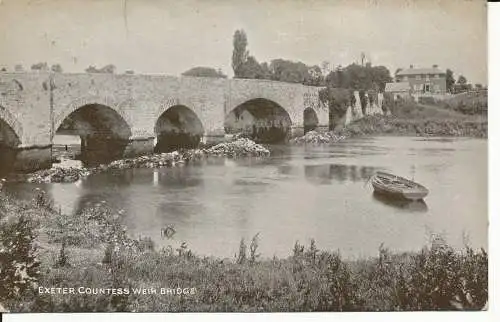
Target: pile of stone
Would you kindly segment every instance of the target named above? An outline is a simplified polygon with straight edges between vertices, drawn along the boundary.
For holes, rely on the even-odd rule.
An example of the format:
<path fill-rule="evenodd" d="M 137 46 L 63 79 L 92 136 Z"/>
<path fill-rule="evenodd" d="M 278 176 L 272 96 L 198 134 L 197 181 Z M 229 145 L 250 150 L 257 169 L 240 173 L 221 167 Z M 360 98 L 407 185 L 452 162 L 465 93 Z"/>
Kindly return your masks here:
<path fill-rule="evenodd" d="M 257 144 L 253 141 L 245 138 L 239 138 L 231 142 L 221 143 L 210 148 L 185 150 L 158 154 L 141 156 L 132 158 L 118 160 L 92 168 L 88 169 L 82 167 L 64 166 L 66 167 L 56 166 L 50 169 L 37 171 L 26 176 L 24 180 L 32 183 L 63 183 L 74 182 L 93 173 L 97 173 L 115 169 L 148 168 L 170 167 L 179 164 L 183 164 L 193 160 L 199 160 L 209 156 L 242 157 L 253 157 L 270 156 L 270 151 L 261 145 Z"/>
<path fill-rule="evenodd" d="M 66 167 L 56 167 L 48 169 L 39 171 L 32 173 L 28 176 L 27 181 L 31 183 L 65 183 L 78 181 L 81 178 L 88 176 L 92 172 L 89 170 L 84 168 Z"/>
<path fill-rule="evenodd" d="M 270 151 L 261 145 L 256 143 L 250 139 L 244 138 L 239 138 L 231 142 L 220 143 L 210 148 L 204 149 L 204 153 L 208 155 L 218 156 L 235 157 L 249 156 L 254 157 L 261 157 L 270 155 Z"/>
<path fill-rule="evenodd" d="M 297 144 L 326 144 L 335 143 L 344 139 L 345 139 L 345 136 L 337 135 L 332 132 L 319 133 L 313 130 L 308 132 L 303 136 L 292 139 L 290 143 Z"/>
<path fill-rule="evenodd" d="M 158 154 L 141 156 L 134 158 L 118 160 L 114 161 L 107 165 L 102 165 L 98 168 L 101 170 L 116 169 L 139 168 L 155 168 L 167 166 L 168 167 L 178 164 L 182 164 L 194 159 L 201 159 L 205 154 L 203 150 L 195 149 L 180 152 L 176 151 L 168 153 L 164 153 Z"/>

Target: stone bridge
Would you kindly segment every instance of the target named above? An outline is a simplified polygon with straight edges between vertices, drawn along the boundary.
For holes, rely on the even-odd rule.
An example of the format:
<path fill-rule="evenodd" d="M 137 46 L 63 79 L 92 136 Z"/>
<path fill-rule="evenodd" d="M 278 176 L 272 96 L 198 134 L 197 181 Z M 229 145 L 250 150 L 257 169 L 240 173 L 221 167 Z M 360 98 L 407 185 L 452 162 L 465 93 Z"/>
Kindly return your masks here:
<path fill-rule="evenodd" d="M 44 72 L 14 73 L 0 73 L 0 169 L 10 169 L 16 171 L 31 171 L 51 166 L 53 141 L 55 133 L 78 135 L 81 139 L 82 152 L 107 155 L 110 159 L 152 153 L 155 148 L 160 151 L 181 145 L 188 147 L 200 143 L 220 140 L 226 134 L 241 132 L 250 132 L 262 141 L 285 138 L 294 135 L 302 135 L 305 129 L 328 128 L 329 122 L 328 109 L 319 102 L 317 87 L 263 80 L 157 76 L 152 75 L 82 74 L 66 74 Z"/>

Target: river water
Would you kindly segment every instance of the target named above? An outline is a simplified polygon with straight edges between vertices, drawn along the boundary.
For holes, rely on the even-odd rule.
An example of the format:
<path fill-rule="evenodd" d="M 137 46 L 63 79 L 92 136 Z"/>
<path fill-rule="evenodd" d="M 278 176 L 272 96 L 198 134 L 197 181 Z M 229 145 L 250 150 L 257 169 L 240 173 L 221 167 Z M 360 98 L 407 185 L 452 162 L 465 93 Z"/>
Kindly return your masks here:
<path fill-rule="evenodd" d="M 427 243 L 433 233 L 441 234 L 451 246 L 462 247 L 465 242 L 474 247 L 487 247 L 487 140 L 438 138 L 376 137 L 370 138 L 349 139 L 330 147 L 302 147 L 274 146 L 272 158 L 233 160 L 221 158 L 179 167 L 156 169 L 131 169 L 117 172 L 96 174 L 73 184 L 9 184 L 6 190 L 22 198 L 29 198 L 34 187 L 41 187 L 47 191 L 63 211 L 79 213 L 82 208 L 95 202 L 106 201 L 110 206 L 125 210 L 125 223 L 132 236 L 150 236 L 159 247 L 170 244 L 174 246 L 183 241 L 197 254 L 233 258 L 243 237 L 248 245 L 253 236 L 258 233 L 259 251 L 265 257 L 285 257 L 291 254 L 295 241 L 308 245 L 311 238 L 315 239 L 317 247 L 323 250 L 339 250 L 344 257 L 357 258 L 376 255 L 381 243 L 395 251 L 417 250 Z M 373 195 L 371 185 L 365 183 L 378 169 L 413 178 L 431 190 L 424 203 L 396 203 Z M 161 239 L 160 228 L 169 224 L 175 225 L 176 233 L 172 240 Z"/>

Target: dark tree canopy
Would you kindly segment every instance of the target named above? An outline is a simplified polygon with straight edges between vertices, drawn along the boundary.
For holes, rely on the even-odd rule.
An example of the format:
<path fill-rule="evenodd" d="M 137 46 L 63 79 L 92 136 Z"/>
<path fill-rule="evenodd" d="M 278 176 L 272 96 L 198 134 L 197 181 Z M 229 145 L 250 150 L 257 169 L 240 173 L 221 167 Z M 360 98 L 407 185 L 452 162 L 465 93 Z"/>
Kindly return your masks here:
<path fill-rule="evenodd" d="M 249 54 L 246 47 L 247 47 L 248 43 L 247 39 L 246 34 L 243 30 L 237 30 L 234 35 L 233 40 L 232 68 L 233 68 L 235 78 L 242 78 L 243 74 L 242 75 L 242 70 L 243 66 L 247 61 Z"/>
<path fill-rule="evenodd" d="M 271 61 L 270 68 L 270 75 L 272 80 L 293 83 L 301 83 L 306 85 L 319 86 L 323 85 L 323 78 L 322 71 L 320 67 L 316 65 L 312 66 L 308 66 L 301 62 L 296 62 L 287 60 L 279 59 L 275 59 Z"/>
<path fill-rule="evenodd" d="M 55 64 L 51 66 L 51 71 L 57 73 L 62 73 L 63 71 L 63 70 L 60 64 Z"/>
<path fill-rule="evenodd" d="M 40 62 L 36 64 L 34 64 L 31 66 L 31 70 L 48 71 L 49 69 L 48 64 L 45 62 Z"/>
<path fill-rule="evenodd" d="M 384 66 L 373 66 L 369 65 L 363 66 L 356 64 L 352 64 L 344 68 L 340 66 L 326 76 L 325 82 L 327 86 L 338 88 L 344 88 L 358 90 L 368 90 L 383 91 L 385 88 L 385 84 L 392 81 L 392 78 L 388 69 Z"/>
<path fill-rule="evenodd" d="M 92 65 L 85 69 L 85 72 L 90 73 L 108 73 L 112 74 L 115 73 L 116 69 L 115 65 L 109 64 L 99 69 Z"/>
<path fill-rule="evenodd" d="M 446 87 L 448 91 L 451 91 L 453 88 L 454 83 L 455 85 L 455 80 L 453 75 L 453 71 L 449 69 L 447 69 L 446 72 Z"/>
<path fill-rule="evenodd" d="M 457 83 L 461 85 L 466 85 L 467 83 L 467 79 L 462 75 L 460 75 L 458 79 Z"/>
<path fill-rule="evenodd" d="M 241 65 L 240 70 L 240 74 L 238 78 L 253 79 L 269 79 L 269 69 L 267 64 L 259 64 L 255 57 L 249 56 L 245 62 Z"/>
<path fill-rule="evenodd" d="M 221 70 L 217 70 L 213 68 L 209 67 L 205 67 L 199 66 L 201 67 L 195 67 L 190 69 L 182 74 L 184 76 L 202 77 L 223 78 L 227 78 L 227 76 L 223 74 Z"/>

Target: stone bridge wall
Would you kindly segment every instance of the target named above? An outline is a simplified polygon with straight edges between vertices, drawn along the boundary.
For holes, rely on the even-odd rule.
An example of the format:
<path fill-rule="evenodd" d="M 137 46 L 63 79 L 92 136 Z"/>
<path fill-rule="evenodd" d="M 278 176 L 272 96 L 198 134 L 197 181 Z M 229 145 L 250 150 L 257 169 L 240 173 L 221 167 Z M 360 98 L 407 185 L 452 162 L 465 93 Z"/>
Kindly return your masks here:
<path fill-rule="evenodd" d="M 50 149 L 55 131 L 72 112 L 85 105 L 98 104 L 112 108 L 127 122 L 132 134 L 130 141 L 149 142 L 137 151 L 130 150 L 131 154 L 144 152 L 149 149 L 155 136 L 154 129 L 159 116 L 172 106 L 183 105 L 191 109 L 200 119 L 207 138 L 220 137 L 224 135 L 224 124 L 225 116 L 238 106 L 250 100 L 260 98 L 272 101 L 279 105 L 289 114 L 295 134 L 303 134 L 303 111 L 307 108 L 313 108 L 318 117 L 320 127 L 328 128 L 328 110 L 319 102 L 318 95 L 319 88 L 264 80 L 201 78 L 195 77 L 178 77 L 154 75 L 98 74 L 65 74 L 42 72 L 28 73 L 0 73 L 0 118 L 12 128 L 18 137 L 20 144 L 16 147 L 23 151 L 18 155 L 21 164 L 28 159 L 38 159 L 41 164 L 22 164 L 20 168 L 34 168 L 46 166 L 50 159 Z"/>

